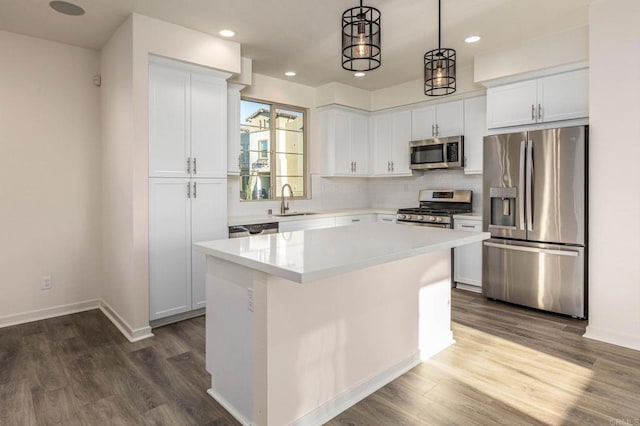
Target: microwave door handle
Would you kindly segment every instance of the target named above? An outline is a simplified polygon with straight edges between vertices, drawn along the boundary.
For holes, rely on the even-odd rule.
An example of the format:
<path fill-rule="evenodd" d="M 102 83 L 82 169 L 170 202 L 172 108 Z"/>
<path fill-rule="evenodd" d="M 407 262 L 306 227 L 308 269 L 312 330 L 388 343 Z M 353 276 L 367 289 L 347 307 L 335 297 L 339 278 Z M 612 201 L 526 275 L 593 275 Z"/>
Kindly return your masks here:
<path fill-rule="evenodd" d="M 533 157 L 533 141 L 528 141 L 527 147 L 526 174 L 526 180 L 527 190 L 526 199 L 527 221 L 527 230 L 531 232 L 533 231 L 533 184 L 534 170 Z"/>
<path fill-rule="evenodd" d="M 443 166 L 446 167 L 448 166 L 448 147 L 446 142 L 442 142 L 443 161 Z"/>
<path fill-rule="evenodd" d="M 519 180 L 517 197 L 518 197 L 519 224 L 520 230 L 525 230 L 525 195 L 524 191 L 525 183 L 525 157 L 526 141 L 521 141 L 520 147 Z"/>

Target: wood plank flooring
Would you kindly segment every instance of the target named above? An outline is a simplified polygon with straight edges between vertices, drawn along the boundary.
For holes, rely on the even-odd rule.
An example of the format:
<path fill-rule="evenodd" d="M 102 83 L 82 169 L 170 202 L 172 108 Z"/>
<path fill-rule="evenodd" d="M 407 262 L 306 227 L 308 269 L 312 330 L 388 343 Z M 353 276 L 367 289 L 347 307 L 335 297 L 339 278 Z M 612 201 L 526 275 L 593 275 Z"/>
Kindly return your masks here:
<path fill-rule="evenodd" d="M 454 290 L 452 299 L 453 329 L 457 343 L 368 397 L 330 421 L 328 425 L 559 425 L 640 425 L 640 352 L 581 338 L 586 322 L 487 300 L 472 293 Z M 238 423 L 206 393 L 210 378 L 204 368 L 204 316 L 153 330 L 156 337 L 130 344 L 100 311 L 96 310 L 0 329 L 0 425 L 229 425 Z"/>

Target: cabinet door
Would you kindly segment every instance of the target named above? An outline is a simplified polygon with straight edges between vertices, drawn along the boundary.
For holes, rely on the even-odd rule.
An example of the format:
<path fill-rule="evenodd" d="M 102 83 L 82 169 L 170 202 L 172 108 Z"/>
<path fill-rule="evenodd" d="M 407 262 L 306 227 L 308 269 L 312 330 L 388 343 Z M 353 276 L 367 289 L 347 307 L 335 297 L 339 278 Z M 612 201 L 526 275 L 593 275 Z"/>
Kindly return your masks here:
<path fill-rule="evenodd" d="M 155 64 L 150 64 L 149 69 L 149 177 L 187 177 L 187 159 L 190 155 L 189 142 L 190 138 L 189 115 L 190 98 L 189 83 L 190 78 L 188 72 L 165 67 Z"/>
<path fill-rule="evenodd" d="M 464 134 L 464 105 L 463 101 L 455 101 L 436 105 L 436 136 L 440 137 L 459 136 Z"/>
<path fill-rule="evenodd" d="M 536 123 L 537 119 L 536 109 L 537 99 L 537 79 L 490 88 L 487 91 L 487 128 L 498 128 Z"/>
<path fill-rule="evenodd" d="M 368 149 L 369 137 L 368 139 L 369 120 L 368 115 L 355 113 L 350 117 L 351 127 L 350 131 L 351 137 L 350 149 L 352 161 L 354 161 L 354 175 L 366 176 L 369 175 L 370 171 L 368 156 Z"/>
<path fill-rule="evenodd" d="M 471 244 L 465 245 L 454 249 L 454 281 L 460 283 L 477 286 L 479 291 L 482 285 L 482 242 L 478 242 Z M 466 231 L 482 231 L 482 226 L 481 221 L 473 220 L 454 220 L 454 229 Z"/>
<path fill-rule="evenodd" d="M 328 228 L 335 226 L 335 217 L 328 217 L 330 218 L 310 219 L 303 220 L 285 221 L 279 223 L 279 232 L 288 232 L 313 229 Z"/>
<path fill-rule="evenodd" d="M 186 179 L 166 178 L 149 178 L 149 270 L 150 292 L 149 296 L 150 320 L 153 320 L 181 313 L 191 310 L 191 249 L 190 202 L 187 191 L 190 187 L 190 181 Z"/>
<path fill-rule="evenodd" d="M 228 235 L 227 220 L 227 179 L 193 179 L 192 184 L 191 207 L 191 237 L 192 243 L 221 239 L 227 239 Z M 206 263 L 204 254 L 192 249 L 192 259 L 191 263 L 192 271 L 191 280 L 192 290 L 192 309 L 205 308 L 206 296 L 205 292 L 206 282 Z"/>
<path fill-rule="evenodd" d="M 197 177 L 226 178 L 227 154 L 227 92 L 226 81 L 219 78 L 193 73 L 191 77 L 191 138 L 192 176 Z"/>
<path fill-rule="evenodd" d="M 538 105 L 539 103 L 538 119 L 545 122 L 583 118 L 588 117 L 589 114 L 588 107 L 589 100 L 588 95 L 589 91 L 588 82 L 588 69 L 574 71 L 550 76 L 539 79 L 538 84 Z"/>
<path fill-rule="evenodd" d="M 378 114 L 372 118 L 373 122 L 372 126 L 373 136 L 373 172 L 377 175 L 385 175 L 391 173 L 391 147 L 393 143 L 393 118 L 390 113 Z"/>
<path fill-rule="evenodd" d="M 398 111 L 393 114 L 392 129 L 392 139 L 390 144 L 391 152 L 391 174 L 411 174 L 410 165 L 410 158 L 409 143 L 411 140 L 411 122 L 412 118 L 409 109 L 404 111 Z"/>
<path fill-rule="evenodd" d="M 352 132 L 351 128 L 352 122 L 348 113 L 341 111 L 333 111 L 328 114 L 330 122 L 330 132 L 333 133 L 329 136 L 331 140 L 329 141 L 332 145 L 333 158 L 329 159 L 334 162 L 333 174 L 353 174 L 351 164 L 353 160 L 351 156 L 351 140 Z"/>
<path fill-rule="evenodd" d="M 482 173 L 483 167 L 483 137 L 487 134 L 486 123 L 486 97 L 482 96 L 464 100 L 464 129 L 465 127 L 464 138 L 465 174 L 478 174 Z"/>
<path fill-rule="evenodd" d="M 436 110 L 435 105 L 412 110 L 411 115 L 411 140 L 420 140 L 435 138 Z"/>
<path fill-rule="evenodd" d="M 227 91 L 227 175 L 239 175 L 240 171 L 240 144 L 241 100 L 240 87 L 242 86 L 230 84 Z"/>

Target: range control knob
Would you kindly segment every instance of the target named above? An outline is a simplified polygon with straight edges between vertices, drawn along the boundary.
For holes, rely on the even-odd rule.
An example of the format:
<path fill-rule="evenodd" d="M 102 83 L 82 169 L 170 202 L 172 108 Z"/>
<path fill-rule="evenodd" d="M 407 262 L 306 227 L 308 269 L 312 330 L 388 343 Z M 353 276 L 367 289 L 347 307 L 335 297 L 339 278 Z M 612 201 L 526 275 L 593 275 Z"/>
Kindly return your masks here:
<path fill-rule="evenodd" d="M 399 214 L 397 214 L 397 219 L 405 219 L 405 215 Z"/>
<path fill-rule="evenodd" d="M 417 215 L 416 220 L 422 221 L 424 219 L 423 216 L 418 216 Z"/>
<path fill-rule="evenodd" d="M 427 219 L 431 222 L 432 222 L 436 220 L 435 217 L 431 216 Z"/>
<path fill-rule="evenodd" d="M 437 217 L 436 220 L 438 222 L 442 222 L 442 217 Z"/>

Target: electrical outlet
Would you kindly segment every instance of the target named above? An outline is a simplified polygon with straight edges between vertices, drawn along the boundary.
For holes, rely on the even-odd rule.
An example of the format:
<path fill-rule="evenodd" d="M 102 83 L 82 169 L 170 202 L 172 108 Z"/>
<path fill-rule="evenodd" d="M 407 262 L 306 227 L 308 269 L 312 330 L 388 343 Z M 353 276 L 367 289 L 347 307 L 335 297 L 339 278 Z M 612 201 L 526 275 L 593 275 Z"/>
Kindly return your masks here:
<path fill-rule="evenodd" d="M 254 301 L 253 288 L 248 288 L 248 311 L 250 312 L 254 312 Z"/>
<path fill-rule="evenodd" d="M 52 288 L 52 277 L 50 276 L 43 276 L 42 281 L 42 290 L 47 290 Z"/>

